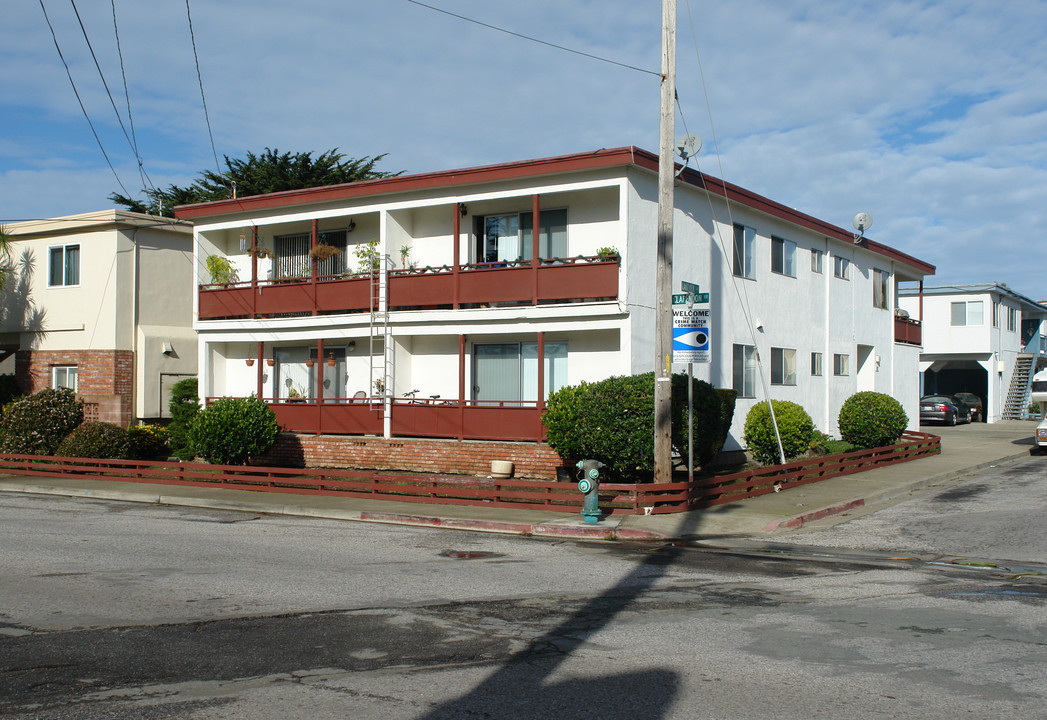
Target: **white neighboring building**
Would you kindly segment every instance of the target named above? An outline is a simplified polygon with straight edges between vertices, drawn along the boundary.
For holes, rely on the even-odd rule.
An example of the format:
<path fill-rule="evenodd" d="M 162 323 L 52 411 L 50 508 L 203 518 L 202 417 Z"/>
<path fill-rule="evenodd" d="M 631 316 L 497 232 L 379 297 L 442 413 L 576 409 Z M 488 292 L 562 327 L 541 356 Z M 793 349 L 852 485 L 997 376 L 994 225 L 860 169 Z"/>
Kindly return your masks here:
<path fill-rule="evenodd" d="M 954 286 L 924 287 L 922 299 L 915 289 L 901 289 L 899 306 L 913 315 L 923 312 L 923 350 L 920 356 L 921 394 L 952 394 L 958 392 L 971 392 L 983 398 L 987 422 L 1025 418 L 1033 374 L 1047 363 L 1047 340 L 1043 323 L 1047 318 L 1047 307 L 1000 284 L 974 284 Z"/>
<path fill-rule="evenodd" d="M 654 369 L 657 156 L 631 146 L 582 154 L 385 179 L 180 207 L 175 215 L 195 224 L 194 326 L 199 334 L 201 396 L 257 394 L 271 402 L 284 429 L 305 433 L 534 441 L 541 439 L 540 409 L 549 392 L 565 385 Z M 685 280 L 711 294 L 711 362 L 695 365 L 695 376 L 740 392 L 728 449 L 740 448 L 741 428 L 750 406 L 766 396 L 756 354 L 771 396 L 803 404 L 820 429 L 835 434 L 838 409 L 856 390 L 877 390 L 900 399 L 914 428 L 918 427 L 919 323 L 895 315 L 897 282 L 922 280 L 934 266 L 868 239 L 855 240 L 850 232 L 709 176 L 685 169 L 676 184 L 673 291 Z M 213 285 L 204 266 L 211 255 L 230 260 L 241 282 Z M 379 273 L 361 272 L 370 242 L 382 260 Z M 320 244 L 340 249 L 332 259 L 312 260 L 309 252 Z M 599 256 L 607 246 L 620 252 L 620 261 Z"/>
<path fill-rule="evenodd" d="M 2 292 L 4 312 L 0 316 L 0 356 L 5 372 L 14 372 L 23 391 L 30 394 L 49 387 L 69 387 L 84 399 L 86 417 L 124 425 L 166 417 L 170 386 L 179 379 L 196 375 L 197 339 L 192 327 L 192 296 L 186 289 L 193 276 L 191 227 L 182 221 L 117 210 L 104 211 L 15 223 L 4 227 L 10 239 L 14 277 Z"/>

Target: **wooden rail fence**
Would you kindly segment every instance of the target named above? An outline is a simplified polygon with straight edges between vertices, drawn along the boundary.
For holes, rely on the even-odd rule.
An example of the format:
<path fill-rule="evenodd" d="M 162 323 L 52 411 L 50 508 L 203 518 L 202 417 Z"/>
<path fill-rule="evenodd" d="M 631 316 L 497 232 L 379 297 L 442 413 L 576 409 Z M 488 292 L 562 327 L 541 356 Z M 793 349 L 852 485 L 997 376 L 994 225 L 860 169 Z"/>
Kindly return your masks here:
<path fill-rule="evenodd" d="M 188 462 L 105 460 L 19 455 L 0 455 L 0 471 L 31 476 L 58 478 L 89 477 L 113 481 L 377 499 L 435 504 L 473 505 L 577 513 L 582 508 L 582 497 L 574 482 L 551 482 L 511 479 L 438 477 L 335 469 L 304 469 L 250 466 L 227 466 Z M 790 463 L 682 482 L 655 484 L 600 483 L 600 507 L 615 514 L 657 514 L 674 513 L 736 501 L 834 477 L 908 461 L 941 453 L 940 437 L 924 433 L 906 432 L 900 442 L 892 446 L 799 460 Z"/>

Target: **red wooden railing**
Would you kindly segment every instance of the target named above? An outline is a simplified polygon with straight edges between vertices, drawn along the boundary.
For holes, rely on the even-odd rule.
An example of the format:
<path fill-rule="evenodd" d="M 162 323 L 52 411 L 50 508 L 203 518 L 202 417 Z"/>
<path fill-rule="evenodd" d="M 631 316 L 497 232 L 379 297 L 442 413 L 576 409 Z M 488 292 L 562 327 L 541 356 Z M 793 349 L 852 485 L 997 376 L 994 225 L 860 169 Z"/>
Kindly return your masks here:
<path fill-rule="evenodd" d="M 497 263 L 463 266 L 456 271 L 450 267 L 390 271 L 389 276 L 388 303 L 391 309 L 492 305 L 498 303 L 530 304 L 599 299 L 616 299 L 618 295 L 618 261 L 591 257 L 545 260 L 536 270 L 528 263 Z M 217 285 L 201 285 L 199 289 L 199 318 L 203 320 L 299 313 L 348 313 L 369 311 L 376 301 L 373 280 L 368 276 L 284 279 Z"/>
<path fill-rule="evenodd" d="M 93 477 L 114 481 L 367 498 L 437 504 L 476 505 L 573 513 L 579 511 L 583 500 L 574 482 L 550 482 L 510 479 L 455 478 L 345 470 L 231 466 L 178 462 L 104 460 L 17 455 L 0 455 L 0 470 L 42 477 Z M 655 514 L 676 513 L 745 499 L 818 481 L 938 454 L 942 451 L 938 436 L 906 431 L 901 442 L 891 446 L 816 458 L 697 480 L 693 483 L 633 484 L 605 483 L 600 484 L 601 508 L 612 514 Z"/>
<path fill-rule="evenodd" d="M 894 324 L 895 342 L 917 345 L 922 345 L 922 325 L 920 321 L 907 317 L 895 315 Z"/>

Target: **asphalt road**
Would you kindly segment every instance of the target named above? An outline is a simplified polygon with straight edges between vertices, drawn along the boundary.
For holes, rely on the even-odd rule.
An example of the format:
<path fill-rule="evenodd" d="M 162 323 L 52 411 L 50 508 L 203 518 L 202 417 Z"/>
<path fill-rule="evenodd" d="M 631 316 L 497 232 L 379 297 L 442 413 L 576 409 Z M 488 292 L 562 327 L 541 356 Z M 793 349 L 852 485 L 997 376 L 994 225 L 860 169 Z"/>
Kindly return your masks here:
<path fill-rule="evenodd" d="M 1038 502 L 1040 464 L 1030 461 L 928 492 L 922 497 L 832 528 L 729 550 L 605 543 L 582 543 L 57 498 L 5 495 L 0 505 L 0 716 L 21 719 L 152 718 L 578 718 L 1041 718 L 1047 705 L 1046 580 L 1043 552 L 1013 539 L 1030 536 L 1028 510 Z M 963 528 L 967 517 L 979 517 L 977 542 Z M 1010 562 L 965 561 L 966 555 Z"/>

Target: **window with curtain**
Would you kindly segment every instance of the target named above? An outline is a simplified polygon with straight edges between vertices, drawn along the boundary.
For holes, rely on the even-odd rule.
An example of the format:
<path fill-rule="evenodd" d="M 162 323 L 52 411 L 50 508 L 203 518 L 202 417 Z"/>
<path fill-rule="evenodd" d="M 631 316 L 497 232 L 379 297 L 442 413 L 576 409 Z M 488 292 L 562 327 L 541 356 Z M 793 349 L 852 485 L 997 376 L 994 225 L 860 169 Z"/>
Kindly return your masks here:
<path fill-rule="evenodd" d="M 756 349 L 754 346 L 734 344 L 733 349 L 733 389 L 737 392 L 739 397 L 751 398 L 756 396 Z"/>
<path fill-rule="evenodd" d="M 476 263 L 530 260 L 533 246 L 533 212 L 480 215 L 476 220 Z M 567 238 L 567 209 L 540 211 L 539 244 L 539 255 L 542 259 L 565 257 L 568 251 Z"/>
<path fill-rule="evenodd" d="M 473 399 L 483 402 L 535 402 L 538 398 L 538 342 L 517 343 L 478 343 L 473 345 Z M 544 397 L 566 385 L 567 375 L 567 343 L 550 342 L 544 345 Z"/>
<path fill-rule="evenodd" d="M 78 367 L 74 365 L 68 366 L 52 366 L 52 388 L 56 389 L 67 388 L 76 391 L 78 383 Z"/>
<path fill-rule="evenodd" d="M 772 236 L 771 241 L 771 266 L 772 272 L 792 277 L 796 276 L 795 258 L 796 252 L 796 243 L 779 237 Z"/>
<path fill-rule="evenodd" d="M 311 242 L 311 232 L 274 236 L 275 270 L 275 278 L 294 278 L 309 277 L 312 271 Z M 339 253 L 317 263 L 317 277 L 340 275 L 346 271 L 346 249 L 347 231 L 342 230 L 322 231 L 318 233 L 318 243 L 330 245 L 339 249 Z"/>
<path fill-rule="evenodd" d="M 733 274 L 738 277 L 755 279 L 755 270 L 753 258 L 755 242 L 755 229 L 735 224 L 734 229 Z"/>
<path fill-rule="evenodd" d="M 888 309 L 888 299 L 889 295 L 888 274 L 884 271 L 874 268 L 873 279 L 873 306 L 877 308 Z"/>
<path fill-rule="evenodd" d="M 775 348 L 771 347 L 771 384 L 776 385 L 796 385 L 796 353 L 795 349 Z"/>

